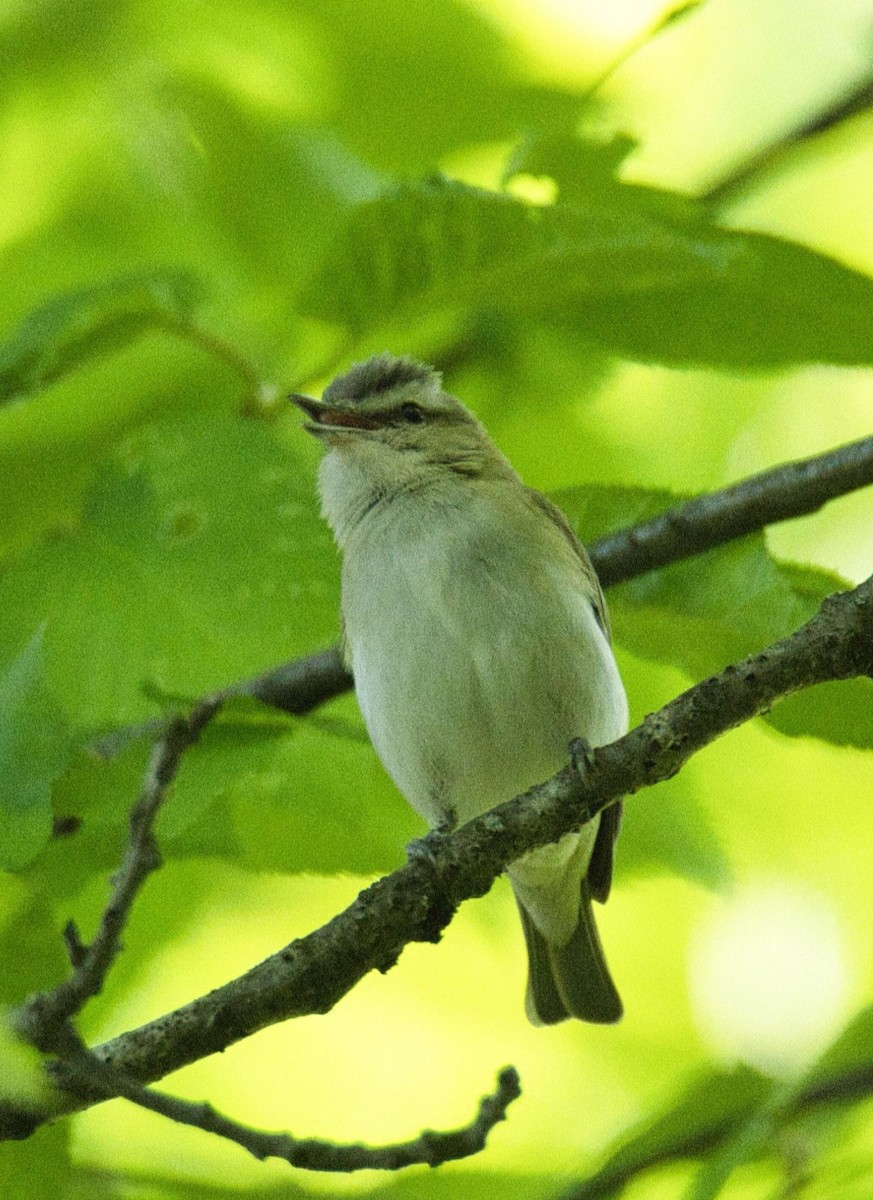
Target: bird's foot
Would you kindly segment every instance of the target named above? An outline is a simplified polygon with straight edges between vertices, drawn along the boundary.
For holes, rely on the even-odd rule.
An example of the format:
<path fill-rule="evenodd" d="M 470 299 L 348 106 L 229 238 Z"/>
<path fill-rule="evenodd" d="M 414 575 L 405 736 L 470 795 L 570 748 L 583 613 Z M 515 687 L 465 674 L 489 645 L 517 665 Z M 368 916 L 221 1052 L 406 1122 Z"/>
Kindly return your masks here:
<path fill-rule="evenodd" d="M 443 879 L 443 867 L 441 851 L 445 839 L 456 826 L 457 820 L 454 811 L 448 810 L 440 824 L 429 831 L 426 835 L 407 844 L 406 851 L 408 862 L 423 865 L 432 880 L 429 892 L 430 902 L 427 915 L 423 921 L 417 940 L 436 942 L 440 940 L 442 931 L 452 918 L 456 907 L 446 894 Z"/>
<path fill-rule="evenodd" d="M 585 738 L 577 737 L 571 741 L 569 748 L 571 762 L 578 775 L 583 778 L 592 765 L 593 761 L 593 747 Z"/>

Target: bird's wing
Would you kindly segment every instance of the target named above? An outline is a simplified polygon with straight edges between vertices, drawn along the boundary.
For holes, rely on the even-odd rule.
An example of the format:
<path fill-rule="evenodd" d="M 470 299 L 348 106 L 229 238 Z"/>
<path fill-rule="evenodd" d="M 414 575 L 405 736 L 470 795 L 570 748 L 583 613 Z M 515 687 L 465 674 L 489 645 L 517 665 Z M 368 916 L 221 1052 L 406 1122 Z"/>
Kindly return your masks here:
<path fill-rule="evenodd" d="M 578 557 L 579 563 L 597 620 L 607 639 L 611 643 L 611 630 L 608 613 L 602 589 L 591 561 L 581 541 L 560 509 L 544 495 L 534 489 L 526 488 L 525 492 L 532 505 L 556 525 Z"/>
<path fill-rule="evenodd" d="M 351 650 L 347 637 L 344 613 L 340 610 L 340 648 L 343 664 L 350 672 L 352 671 Z"/>
<path fill-rule="evenodd" d="M 526 489 L 527 496 L 536 509 L 553 521 L 576 553 L 596 618 L 608 641 L 612 640 L 607 608 L 600 583 L 586 550 L 561 510 L 542 494 L 533 489 Z M 618 834 L 622 813 L 621 801 L 602 811 L 597 835 L 587 873 L 587 885 L 593 898 L 602 903 L 606 901 L 611 887 L 614 844 Z"/>

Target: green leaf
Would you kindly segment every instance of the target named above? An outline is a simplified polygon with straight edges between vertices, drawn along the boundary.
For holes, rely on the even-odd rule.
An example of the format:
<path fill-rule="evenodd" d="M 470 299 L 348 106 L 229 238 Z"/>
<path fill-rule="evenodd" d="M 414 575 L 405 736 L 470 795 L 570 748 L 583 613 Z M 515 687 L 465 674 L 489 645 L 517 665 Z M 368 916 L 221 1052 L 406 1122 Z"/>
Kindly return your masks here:
<path fill-rule="evenodd" d="M 334 701 L 312 718 L 297 719 L 245 698 L 231 700 L 184 757 L 177 779 L 159 814 L 156 831 L 165 860 L 215 856 L 255 871 L 380 874 L 401 864 L 406 843 L 423 832 L 422 825 L 381 767 L 369 742 L 352 695 Z M 56 812 L 80 819 L 75 837 L 53 844 L 40 861 L 41 890 L 62 913 L 88 876 L 109 874 L 120 856 L 131 808 L 139 792 L 153 735 L 144 734 L 108 760 L 83 752 L 57 783 L 53 795 Z"/>
<path fill-rule="evenodd" d="M 151 118 L 169 130 L 185 129 L 185 134 L 162 138 L 159 155 L 144 156 L 142 168 L 155 178 L 156 186 L 168 173 L 185 184 L 171 200 L 178 204 L 180 218 L 188 218 L 192 210 L 202 222 L 209 244 L 220 247 L 226 259 L 246 266 L 258 282 L 269 281 L 269 303 L 275 307 L 278 280 L 284 292 L 292 292 L 318 261 L 328 236 L 351 204 L 374 197 L 385 181 L 332 137 L 293 126 L 284 117 L 264 111 L 263 106 L 245 103 L 239 95 L 199 74 L 166 82 L 154 97 L 155 111 Z M 284 333 L 287 337 L 287 317 L 283 316 Z"/>
<path fill-rule="evenodd" d="M 704 1156 L 723 1141 L 738 1125 L 748 1120 L 766 1099 L 773 1087 L 773 1083 L 751 1068 L 739 1066 L 731 1070 L 714 1070 L 689 1084 L 673 1103 L 655 1116 L 643 1121 L 625 1136 L 600 1169 L 577 1187 L 574 1194 L 581 1200 L 606 1200 L 619 1194 L 631 1179 L 651 1167 L 671 1161 Z"/>
<path fill-rule="evenodd" d="M 623 812 L 621 836 L 616 853 L 617 875 L 649 874 L 655 870 L 670 872 L 714 891 L 724 890 L 733 879 L 730 863 L 709 815 L 683 774 L 656 787 L 649 803 L 626 804 Z"/>
<path fill-rule="evenodd" d="M 822 1093 L 823 1098 L 827 1096 L 829 1087 L 836 1083 L 834 1098 L 848 1104 L 852 1098 L 851 1082 L 854 1077 L 861 1086 L 861 1094 L 869 1094 L 869 1082 L 873 1068 L 873 1005 L 868 1005 L 858 1013 L 812 1067 L 804 1081 L 802 1090 Z"/>
<path fill-rule="evenodd" d="M 121 349 L 149 329 L 175 327 L 189 322 L 198 290 L 191 276 L 181 272 L 161 271 L 125 276 L 96 286 L 78 289 L 53 297 L 28 314 L 11 337 L 0 346 L 0 403 L 23 397 L 38 391 L 92 359 Z"/>
<path fill-rule="evenodd" d="M 111 1193 L 104 1180 L 92 1177 L 81 1192 L 75 1191 L 75 1171 L 71 1163 L 70 1150 L 72 1127 L 69 1120 L 60 1120 L 51 1124 L 43 1125 L 25 1140 L 5 1143 L 0 1158 L 0 1192 L 6 1200 L 54 1200 L 59 1197 L 82 1200 L 86 1197 L 96 1200 L 110 1200 Z"/>
<path fill-rule="evenodd" d="M 196 748 L 186 757 L 171 800 L 160 816 L 159 836 L 168 853 L 179 855 L 210 853 L 225 855 L 256 870 L 375 874 L 393 869 L 401 862 L 405 843 L 422 832 L 421 824 L 385 774 L 372 750 L 352 697 L 344 697 L 305 721 L 289 717 L 251 701 L 234 701 L 225 714 L 210 726 Z"/>
<path fill-rule="evenodd" d="M 643 212 L 628 211 L 618 216 L 605 206 L 584 211 L 569 206 L 537 208 L 508 195 L 477 189 L 437 176 L 420 183 L 399 186 L 380 197 L 353 210 L 316 278 L 302 296 L 302 309 L 306 314 L 350 326 L 358 334 L 402 314 L 408 317 L 437 306 L 452 310 L 467 306 L 543 314 L 560 301 L 581 293 L 591 296 L 684 283 L 712 269 L 713 259 L 724 268 L 739 249 L 733 234 L 714 247 L 659 226 Z"/>
<path fill-rule="evenodd" d="M 34 547 L 0 575 L 0 654 L 7 639 L 21 639 L 35 620 L 47 620 L 46 657 L 52 683 L 65 707 L 85 733 L 142 720 L 156 712 L 146 693 L 151 682 L 167 695 L 195 696 L 336 640 L 338 617 L 337 559 L 327 530 L 317 514 L 313 479 L 301 459 L 262 424 L 211 414 L 146 425 L 104 460 L 78 525 Z M 294 428 L 295 448 L 305 437 Z"/>
<path fill-rule="evenodd" d="M 20 869 L 33 859 L 49 839 L 52 825 L 50 797 L 51 784 L 68 763 L 71 748 L 68 725 L 63 711 L 46 685 L 43 650 L 43 634 L 40 628 L 0 677 L 0 867 L 9 870 Z"/>
<path fill-rule="evenodd" d="M 50 1086 L 43 1070 L 43 1058 L 37 1050 L 19 1038 L 10 1019 L 10 1011 L 0 1006 L 0 1103 L 23 1108 L 38 1109 L 48 1101 L 53 1090 Z"/>
<path fill-rule="evenodd" d="M 872 359 L 868 331 L 873 312 L 873 280 L 805 248 L 773 237 L 721 228 L 709 221 L 705 211 L 670 193 L 610 182 L 603 171 L 590 186 L 576 188 L 572 202 L 537 208 L 512 197 L 437 178 L 397 188 L 353 210 L 300 301 L 303 313 L 349 328 L 360 339 L 396 324 L 468 310 L 518 313 L 589 339 L 621 355 L 661 362 L 760 367 L 811 361 L 866 363 Z"/>
<path fill-rule="evenodd" d="M 316 0 L 299 0 L 291 14 L 305 13 L 307 42 L 314 32 L 319 68 L 317 83 L 329 87 L 329 106 L 324 118 L 326 126 L 363 158 L 381 168 L 408 175 L 431 169 L 436 162 L 456 149 L 513 138 L 520 128 L 571 128 L 578 117 L 578 98 L 568 91 L 526 84 L 509 39 L 487 15 L 461 0 L 445 0 L 427 5 L 426 14 L 411 9 L 403 0 L 334 0 L 327 6 Z"/>

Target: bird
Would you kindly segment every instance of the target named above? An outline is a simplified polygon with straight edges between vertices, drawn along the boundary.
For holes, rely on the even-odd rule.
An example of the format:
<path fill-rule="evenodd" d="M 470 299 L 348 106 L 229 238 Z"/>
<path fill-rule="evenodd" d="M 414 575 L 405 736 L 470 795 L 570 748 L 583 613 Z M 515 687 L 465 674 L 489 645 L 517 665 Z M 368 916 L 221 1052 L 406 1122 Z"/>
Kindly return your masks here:
<path fill-rule="evenodd" d="M 350 366 L 324 389 L 321 400 L 295 393 L 289 398 L 306 414 L 305 428 L 324 445 L 317 476 L 321 510 L 341 553 L 341 617 L 344 656 L 353 676 L 358 705 L 377 755 L 408 803 L 433 828 L 447 828 L 474 818 L 555 773 L 566 762 L 570 743 L 579 738 L 592 747 L 613 741 L 627 730 L 628 704 L 613 653 L 606 604 L 591 561 L 565 516 L 546 496 L 526 486 L 472 411 L 445 389 L 439 371 L 409 356 L 383 352 Z M 593 916 L 592 900 L 607 901 L 621 806 L 613 805 L 558 841 L 527 853 L 506 867 L 520 914 L 528 956 L 525 1013 L 534 1025 L 552 1025 L 570 1017 L 596 1023 L 613 1023 L 622 1016 L 622 1003 L 606 962 Z"/>

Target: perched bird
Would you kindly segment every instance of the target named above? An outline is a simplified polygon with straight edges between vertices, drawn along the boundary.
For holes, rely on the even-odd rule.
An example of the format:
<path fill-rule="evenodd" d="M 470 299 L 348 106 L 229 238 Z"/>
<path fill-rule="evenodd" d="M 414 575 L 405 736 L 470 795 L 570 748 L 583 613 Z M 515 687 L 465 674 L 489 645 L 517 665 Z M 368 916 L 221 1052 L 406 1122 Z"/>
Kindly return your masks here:
<path fill-rule="evenodd" d="M 345 652 L 362 714 L 378 756 L 409 803 L 432 827 L 467 821 L 552 775 L 566 760 L 570 741 L 580 736 L 593 746 L 613 741 L 627 728 L 627 701 L 613 656 L 603 595 L 588 556 L 564 516 L 547 498 L 525 486 L 469 409 L 442 389 L 440 373 L 408 357 L 383 353 L 355 365 L 328 385 L 320 402 L 304 396 L 291 397 L 309 418 L 306 428 L 326 446 L 318 477 L 322 511 L 342 552 L 342 614 Z M 506 869 L 519 905 L 529 958 L 526 1012 L 534 1024 L 552 1024 L 571 1016 L 594 1022 L 615 1022 L 623 1012 L 595 928 L 590 900 L 607 900 L 620 813 L 617 805 L 558 842 L 525 854 Z"/>

